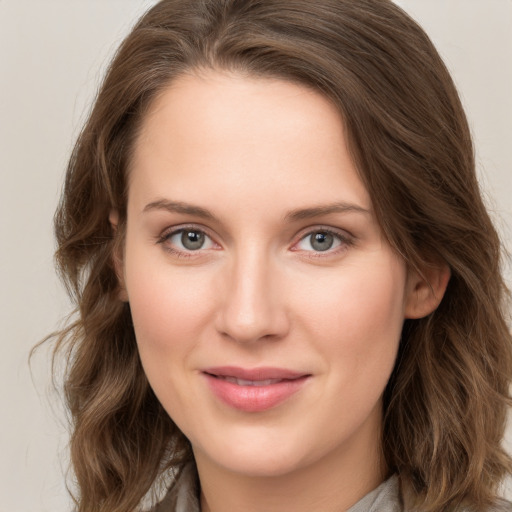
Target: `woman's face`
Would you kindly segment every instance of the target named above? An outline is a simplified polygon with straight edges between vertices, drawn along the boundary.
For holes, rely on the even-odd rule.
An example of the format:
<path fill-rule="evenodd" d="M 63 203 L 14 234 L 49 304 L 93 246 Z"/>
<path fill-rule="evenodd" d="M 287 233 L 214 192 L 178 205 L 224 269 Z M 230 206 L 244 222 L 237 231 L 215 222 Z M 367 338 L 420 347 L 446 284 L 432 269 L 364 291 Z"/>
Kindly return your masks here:
<path fill-rule="evenodd" d="M 392 370 L 412 287 L 403 261 L 393 252 L 381 233 L 367 192 L 356 171 L 346 145 L 343 125 L 335 108 L 319 94 L 290 82 L 210 72 L 179 77 L 154 103 L 143 124 L 130 170 L 127 229 L 122 271 L 143 366 L 154 391 L 165 409 L 191 442 L 198 464 L 250 475 L 282 475 L 328 460 L 368 464 L 378 453 L 382 394 Z"/>

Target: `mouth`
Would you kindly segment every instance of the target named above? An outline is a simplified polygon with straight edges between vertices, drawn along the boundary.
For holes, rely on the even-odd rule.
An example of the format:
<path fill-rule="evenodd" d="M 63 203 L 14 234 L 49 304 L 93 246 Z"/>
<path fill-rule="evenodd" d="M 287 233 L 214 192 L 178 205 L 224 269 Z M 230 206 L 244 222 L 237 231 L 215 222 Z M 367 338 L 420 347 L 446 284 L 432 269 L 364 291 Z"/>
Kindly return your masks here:
<path fill-rule="evenodd" d="M 286 369 L 265 367 L 253 369 L 248 369 L 237 367 L 218 367 L 202 370 L 212 394 L 224 404 L 244 412 L 261 412 L 273 408 L 289 399 L 303 388 L 304 384 L 310 379 L 311 374 L 298 372 Z"/>
<path fill-rule="evenodd" d="M 212 377 L 224 380 L 240 386 L 267 386 L 281 382 L 287 379 L 277 379 L 255 380 L 251 380 L 241 379 L 233 377 L 227 376 L 221 376 L 211 375 Z"/>

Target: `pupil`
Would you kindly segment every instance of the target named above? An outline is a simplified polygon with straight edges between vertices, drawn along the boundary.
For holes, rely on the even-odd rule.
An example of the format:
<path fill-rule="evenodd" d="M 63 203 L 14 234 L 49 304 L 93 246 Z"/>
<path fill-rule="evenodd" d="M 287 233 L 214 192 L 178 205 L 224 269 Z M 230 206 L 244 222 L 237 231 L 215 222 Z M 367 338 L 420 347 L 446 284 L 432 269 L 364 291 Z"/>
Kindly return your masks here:
<path fill-rule="evenodd" d="M 328 233 L 319 232 L 311 235 L 311 244 L 314 249 L 318 251 L 325 251 L 331 248 L 334 240 L 332 235 Z"/>
<path fill-rule="evenodd" d="M 204 242 L 204 234 L 199 232 L 193 231 L 184 231 L 181 237 L 181 241 L 184 247 L 189 250 L 196 250 L 201 248 Z"/>

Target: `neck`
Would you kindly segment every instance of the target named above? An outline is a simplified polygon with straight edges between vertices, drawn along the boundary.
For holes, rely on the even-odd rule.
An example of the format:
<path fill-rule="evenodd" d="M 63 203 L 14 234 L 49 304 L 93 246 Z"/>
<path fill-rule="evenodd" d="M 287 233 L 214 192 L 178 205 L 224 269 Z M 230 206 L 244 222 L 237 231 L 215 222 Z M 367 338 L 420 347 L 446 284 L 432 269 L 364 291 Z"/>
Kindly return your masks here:
<path fill-rule="evenodd" d="M 309 512 L 313 510 L 321 510 L 325 512 L 339 512 L 346 511 L 385 479 L 386 469 L 381 453 L 380 436 L 373 435 L 371 442 L 364 436 L 328 452 L 326 456 L 309 464 L 292 469 L 285 474 L 266 476 L 235 472 L 217 465 L 201 453 L 195 453 L 201 486 L 201 512 L 208 512 L 282 512 Z"/>

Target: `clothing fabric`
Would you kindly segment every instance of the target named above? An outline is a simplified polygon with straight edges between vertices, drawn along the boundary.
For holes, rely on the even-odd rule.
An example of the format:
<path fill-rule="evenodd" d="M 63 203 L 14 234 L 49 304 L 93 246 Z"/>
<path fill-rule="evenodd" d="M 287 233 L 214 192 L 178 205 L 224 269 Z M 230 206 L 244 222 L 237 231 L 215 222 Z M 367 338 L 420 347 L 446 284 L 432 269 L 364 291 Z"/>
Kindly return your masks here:
<path fill-rule="evenodd" d="M 200 512 L 200 505 L 198 495 L 198 482 L 196 470 L 194 464 L 188 464 L 179 475 L 178 479 L 172 487 L 162 502 L 161 502 L 150 512 Z M 351 507 L 347 512 L 406 512 L 402 505 L 400 495 L 398 477 L 393 475 Z M 512 512 L 512 503 L 505 500 L 500 500 L 489 512 Z M 471 512 L 467 508 L 459 512 Z"/>
<path fill-rule="evenodd" d="M 198 488 L 196 471 L 193 465 L 189 463 L 183 470 L 165 498 L 152 512 L 200 512 L 200 506 L 198 496 Z M 402 507 L 400 501 L 398 479 L 396 476 L 392 476 L 378 487 L 365 496 L 346 512 L 402 512 Z"/>

